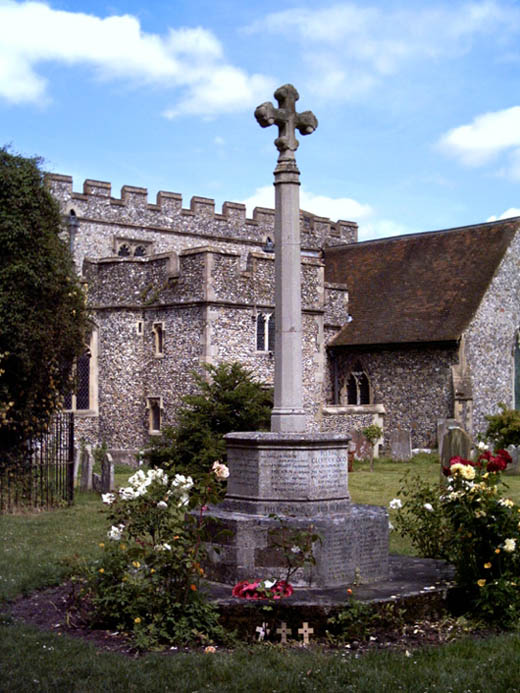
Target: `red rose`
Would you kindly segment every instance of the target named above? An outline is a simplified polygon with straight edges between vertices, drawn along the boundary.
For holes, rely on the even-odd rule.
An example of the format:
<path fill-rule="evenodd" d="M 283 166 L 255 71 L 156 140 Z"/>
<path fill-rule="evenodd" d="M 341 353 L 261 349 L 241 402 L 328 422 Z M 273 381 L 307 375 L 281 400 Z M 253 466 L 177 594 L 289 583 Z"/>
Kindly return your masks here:
<path fill-rule="evenodd" d="M 495 456 L 490 459 L 486 466 L 486 470 L 489 472 L 493 472 L 504 471 L 507 466 L 507 461 L 503 457 L 499 456 Z"/>
<path fill-rule="evenodd" d="M 512 458 L 508 451 L 504 450 L 505 449 L 501 449 L 497 451 L 496 451 L 495 455 L 505 460 L 506 464 L 511 464 L 512 462 Z"/>
<path fill-rule="evenodd" d="M 454 456 L 450 458 L 449 463 L 451 467 L 455 464 L 470 465 L 472 465 L 471 461 L 470 461 L 460 456 Z"/>

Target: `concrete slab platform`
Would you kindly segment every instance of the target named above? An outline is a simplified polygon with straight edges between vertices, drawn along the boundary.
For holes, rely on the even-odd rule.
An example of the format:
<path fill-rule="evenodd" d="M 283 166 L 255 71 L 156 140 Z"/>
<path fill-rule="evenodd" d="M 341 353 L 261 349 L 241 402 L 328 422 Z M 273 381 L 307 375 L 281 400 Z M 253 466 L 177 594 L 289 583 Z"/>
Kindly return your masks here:
<path fill-rule="evenodd" d="M 404 556 L 391 555 L 390 560 L 390 577 L 385 581 L 368 585 L 351 585 L 352 594 L 347 593 L 347 587 L 322 589 L 296 588 L 292 596 L 272 603 L 265 600 L 245 600 L 233 597 L 231 593 L 232 586 L 208 582 L 206 588 L 211 600 L 218 606 L 223 623 L 228 627 L 236 629 L 240 634 L 252 636 L 257 625 L 266 619 L 274 623 L 284 621 L 288 627 L 297 628 L 305 621 L 313 626 L 315 638 L 326 634 L 328 619 L 347 606 L 349 599 L 372 604 L 377 608 L 383 608 L 389 604 L 393 604 L 410 618 L 433 618 L 443 613 L 450 604 L 453 573 L 453 567 L 442 561 Z"/>

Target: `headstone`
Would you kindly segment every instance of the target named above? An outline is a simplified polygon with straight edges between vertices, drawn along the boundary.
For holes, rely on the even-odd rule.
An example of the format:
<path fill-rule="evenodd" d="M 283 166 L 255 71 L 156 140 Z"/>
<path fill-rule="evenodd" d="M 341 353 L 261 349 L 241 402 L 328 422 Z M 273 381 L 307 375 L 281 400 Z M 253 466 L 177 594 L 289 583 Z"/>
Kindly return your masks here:
<path fill-rule="evenodd" d="M 465 459 L 470 459 L 472 445 L 470 437 L 461 427 L 452 426 L 448 428 L 442 443 L 441 468 L 447 468 L 451 465 L 449 463 L 451 458 L 455 456 L 459 456 Z"/>
<path fill-rule="evenodd" d="M 411 439 L 411 434 L 410 430 L 397 429 L 391 432 L 389 438 L 391 454 L 392 460 L 401 461 L 406 461 L 410 460 L 412 456 Z"/>
<path fill-rule="evenodd" d="M 357 460 L 366 460 L 370 459 L 371 451 L 371 444 L 366 438 L 360 430 L 354 430 L 351 435 L 351 441 L 354 448 L 354 458 Z"/>
<path fill-rule="evenodd" d="M 87 491 L 92 490 L 92 476 L 94 464 L 94 458 L 92 452 L 91 444 L 85 444 L 82 448 L 80 458 L 81 460 L 80 464 L 81 468 L 80 489 L 82 491 Z"/>
<path fill-rule="evenodd" d="M 113 459 L 111 454 L 107 452 L 104 456 L 101 465 L 101 489 L 102 493 L 106 493 L 110 492 L 114 490 L 114 464 Z"/>
<path fill-rule="evenodd" d="M 437 444 L 439 457 L 443 456 L 442 455 L 442 449 L 443 441 L 449 427 L 461 427 L 460 422 L 453 418 L 446 418 L 442 419 L 437 419 Z"/>
<path fill-rule="evenodd" d="M 75 481 L 78 477 L 80 466 L 80 462 L 81 450 L 80 446 L 76 445 L 74 445 L 74 459 L 73 476 Z"/>
<path fill-rule="evenodd" d="M 512 462 L 508 466 L 505 473 L 511 475 L 520 475 L 520 447 L 518 446 L 511 445 L 506 448 L 512 458 Z"/>
<path fill-rule="evenodd" d="M 95 492 L 99 493 L 103 492 L 101 475 L 97 473 L 93 473 L 92 476 L 92 488 Z"/>

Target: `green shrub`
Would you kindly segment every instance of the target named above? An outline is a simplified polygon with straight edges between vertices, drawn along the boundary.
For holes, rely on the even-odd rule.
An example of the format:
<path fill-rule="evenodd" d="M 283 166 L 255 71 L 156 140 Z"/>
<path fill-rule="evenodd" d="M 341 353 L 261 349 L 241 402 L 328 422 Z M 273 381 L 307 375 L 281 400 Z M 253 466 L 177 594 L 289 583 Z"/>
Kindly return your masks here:
<path fill-rule="evenodd" d="M 447 545 L 450 540 L 450 525 L 443 511 L 442 502 L 439 490 L 439 484 L 430 484 L 426 482 L 419 476 L 408 471 L 402 481 L 398 494 L 398 498 L 391 501 L 391 509 L 398 511 L 392 514 L 392 522 L 395 529 L 401 536 L 408 537 L 412 544 L 422 557 L 442 559 L 447 557 L 448 549 Z"/>
<path fill-rule="evenodd" d="M 444 557 L 455 566 L 455 582 L 462 591 L 471 613 L 475 618 L 504 627 L 513 627 L 520 620 L 520 508 L 512 499 L 503 497 L 500 470 L 507 466 L 509 456 L 503 450 L 493 454 L 485 452 L 474 462 L 460 458 L 452 458 L 446 488 L 442 490 L 422 484 L 419 480 L 405 481 L 401 490 L 404 502 L 399 497 L 390 502 L 390 507 L 397 511 L 395 523 L 401 533 L 409 532 L 412 540 L 425 556 Z"/>
<path fill-rule="evenodd" d="M 509 409 L 502 403 L 499 404 L 501 412 L 497 414 L 485 416 L 488 422 L 488 427 L 485 434 L 486 439 L 492 441 L 496 449 L 505 448 L 510 445 L 520 445 L 520 410 Z"/>
<path fill-rule="evenodd" d="M 138 470 L 129 480 L 129 486 L 120 489 L 117 494 L 103 494 L 103 500 L 110 508 L 109 518 L 112 523 L 105 541 L 99 545 L 104 550 L 100 559 L 86 565 L 81 575 L 85 579 L 79 601 L 80 605 L 87 605 L 92 624 L 132 634 L 136 645 L 141 648 L 159 647 L 165 644 L 181 645 L 226 640 L 227 635 L 219 624 L 216 608 L 200 593 L 200 579 L 205 574 L 201 565 L 205 556 L 206 526 L 204 512 L 206 503 L 218 501 L 222 494 L 221 480 L 225 478 L 228 469 L 220 465 L 194 485 L 192 478 L 177 474 L 168 476 L 162 469 Z"/>
<path fill-rule="evenodd" d="M 183 397 L 183 405 L 177 412 L 178 426 L 166 428 L 160 438 L 153 440 L 143 455 L 149 464 L 167 469 L 171 467 L 195 475 L 207 472 L 215 460 L 226 460 L 224 435 L 232 431 L 252 431 L 269 429 L 272 404 L 272 391 L 253 379 L 252 373 L 237 363 L 224 363 L 217 366 L 205 364 L 204 369 L 208 377 L 194 372 L 193 376 L 198 392 Z"/>

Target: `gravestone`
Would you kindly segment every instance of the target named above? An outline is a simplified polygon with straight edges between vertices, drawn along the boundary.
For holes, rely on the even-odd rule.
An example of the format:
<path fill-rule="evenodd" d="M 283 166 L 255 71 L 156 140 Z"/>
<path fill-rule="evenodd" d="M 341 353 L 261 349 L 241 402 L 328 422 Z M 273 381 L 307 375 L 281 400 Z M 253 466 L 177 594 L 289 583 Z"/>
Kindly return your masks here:
<path fill-rule="evenodd" d="M 520 475 L 520 447 L 518 446 L 511 445 L 506 448 L 512 458 L 512 462 L 508 466 L 504 473 L 511 475 Z"/>
<path fill-rule="evenodd" d="M 391 432 L 389 438 L 391 459 L 398 461 L 408 461 L 412 458 L 411 435 L 410 430 L 397 429 Z"/>
<path fill-rule="evenodd" d="M 93 472 L 92 475 L 92 490 L 98 493 L 102 493 L 103 491 L 102 482 L 102 478 L 100 474 Z"/>
<path fill-rule="evenodd" d="M 81 450 L 80 446 L 76 445 L 74 445 L 74 459 L 73 476 L 75 481 L 78 477 L 80 466 L 80 462 Z"/>
<path fill-rule="evenodd" d="M 459 456 L 465 459 L 470 459 L 472 444 L 470 437 L 463 429 L 457 426 L 449 426 L 442 443 L 441 468 L 449 468 L 450 464 L 450 459 L 455 456 Z"/>
<path fill-rule="evenodd" d="M 80 459 L 81 476 L 80 477 L 80 491 L 91 491 L 93 486 L 92 478 L 94 463 L 94 459 L 91 446 L 90 444 L 85 444 L 81 450 Z"/>
<path fill-rule="evenodd" d="M 305 433 L 306 418 L 303 406 L 300 224 L 299 195 L 299 174 L 294 153 L 298 146 L 294 128 L 304 135 L 312 133 L 317 127 L 317 120 L 311 112 L 297 113 L 294 105 L 300 96 L 292 85 L 284 85 L 274 93 L 280 107 L 265 102 L 255 110 L 255 116 L 262 128 L 276 124 L 280 130 L 275 145 L 279 152 L 275 174 L 275 360 L 274 401 L 270 433 L 250 432 L 225 435 L 230 473 L 225 501 L 211 510 L 215 531 L 206 572 L 210 580 L 231 583 L 245 579 L 262 579 L 283 576 L 286 565 L 285 558 L 273 543 L 273 534 L 279 533 L 281 517 L 289 531 L 311 531 L 320 535 L 322 540 L 313 547 L 314 565 L 300 569 L 290 581 L 297 586 L 335 587 L 350 584 L 358 577 L 366 583 L 388 577 L 388 514 L 384 508 L 351 505 L 348 490 L 348 436 L 326 433 Z M 230 530 L 222 539 L 222 530 Z"/>
<path fill-rule="evenodd" d="M 461 427 L 460 422 L 453 418 L 446 418 L 442 419 L 437 419 L 437 444 L 439 457 L 443 456 L 442 455 L 442 449 L 443 441 L 449 427 Z"/>
<path fill-rule="evenodd" d="M 101 463 L 101 492 L 106 493 L 110 492 L 114 490 L 114 464 L 113 459 L 111 454 L 106 452 Z"/>
<path fill-rule="evenodd" d="M 372 448 L 371 444 L 363 434 L 361 431 L 356 429 L 352 432 L 351 437 L 352 444 L 354 448 L 354 458 L 357 460 L 367 460 L 371 458 Z"/>

